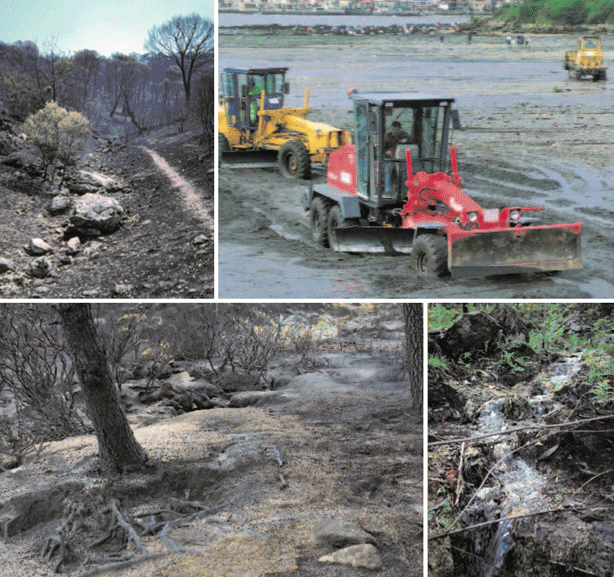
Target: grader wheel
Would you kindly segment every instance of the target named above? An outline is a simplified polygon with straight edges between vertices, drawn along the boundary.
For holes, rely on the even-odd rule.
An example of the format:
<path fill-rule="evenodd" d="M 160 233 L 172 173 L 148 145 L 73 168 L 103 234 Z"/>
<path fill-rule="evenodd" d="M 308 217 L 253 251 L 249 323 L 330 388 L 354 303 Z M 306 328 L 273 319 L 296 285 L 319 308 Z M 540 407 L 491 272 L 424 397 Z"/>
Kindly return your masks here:
<path fill-rule="evenodd" d="M 443 277 L 449 275 L 448 264 L 448 247 L 446 238 L 429 234 L 422 236 L 417 239 L 412 249 L 410 259 L 411 266 L 419 273 L 431 276 Z"/>
<path fill-rule="evenodd" d="M 279 149 L 278 162 L 281 173 L 286 177 L 300 179 L 309 179 L 311 171 L 311 161 L 309 152 L 304 144 L 298 140 L 290 140 L 283 144 Z"/>
<path fill-rule="evenodd" d="M 327 247 L 329 246 L 327 225 L 329 217 L 329 211 L 330 205 L 328 201 L 321 197 L 317 197 L 312 201 L 310 212 L 310 221 L 313 240 L 320 245 Z"/>

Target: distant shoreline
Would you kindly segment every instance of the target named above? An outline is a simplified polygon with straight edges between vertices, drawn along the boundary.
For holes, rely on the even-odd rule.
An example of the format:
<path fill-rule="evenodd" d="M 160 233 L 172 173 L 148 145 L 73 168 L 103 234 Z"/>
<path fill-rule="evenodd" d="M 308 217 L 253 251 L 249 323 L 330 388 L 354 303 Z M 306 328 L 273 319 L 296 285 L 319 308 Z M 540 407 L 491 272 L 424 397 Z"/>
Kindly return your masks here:
<path fill-rule="evenodd" d="M 439 16 L 443 17 L 460 16 L 472 16 L 471 12 L 455 10 L 449 11 L 441 11 L 437 10 L 429 11 L 387 12 L 372 12 L 356 10 L 317 11 L 301 10 L 272 10 L 266 11 L 250 10 L 228 9 L 219 9 L 217 13 L 224 14 L 249 14 L 272 15 L 294 15 L 337 16 L 342 15 L 346 16 L 361 15 L 398 17 L 428 17 Z"/>

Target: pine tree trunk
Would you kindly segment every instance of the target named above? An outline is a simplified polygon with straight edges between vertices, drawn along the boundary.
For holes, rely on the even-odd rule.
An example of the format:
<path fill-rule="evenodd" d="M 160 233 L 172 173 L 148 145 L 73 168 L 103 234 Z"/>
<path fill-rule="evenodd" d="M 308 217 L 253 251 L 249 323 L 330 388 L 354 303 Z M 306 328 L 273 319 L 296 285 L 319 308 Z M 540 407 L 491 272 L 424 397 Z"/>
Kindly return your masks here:
<path fill-rule="evenodd" d="M 406 353 L 405 358 L 405 367 L 409 376 L 410 390 L 412 401 L 412 405 L 417 408 L 421 408 L 423 403 L 423 311 L 421 303 L 415 304 L 403 303 L 403 313 L 405 329 L 405 349 Z"/>
<path fill-rule="evenodd" d="M 72 353 L 72 359 L 77 373 L 79 377 L 88 415 L 93 425 L 97 437 L 101 469 L 108 472 L 141 465 L 147 461 L 146 453 L 138 443 L 119 403 L 118 392 L 109 369 L 105 351 L 97 335 L 89 304 L 69 303 L 58 305 L 66 340 Z"/>

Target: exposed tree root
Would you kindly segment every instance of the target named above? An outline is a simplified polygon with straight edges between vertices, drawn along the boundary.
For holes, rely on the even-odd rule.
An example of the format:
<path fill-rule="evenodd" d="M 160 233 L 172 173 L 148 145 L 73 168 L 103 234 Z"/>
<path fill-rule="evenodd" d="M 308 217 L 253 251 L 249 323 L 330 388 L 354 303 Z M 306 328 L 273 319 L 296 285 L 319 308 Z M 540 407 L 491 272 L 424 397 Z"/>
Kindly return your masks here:
<path fill-rule="evenodd" d="M 81 508 L 76 508 L 69 516 L 58 529 L 57 533 L 52 535 L 48 538 L 42 551 L 41 558 L 50 561 L 54 554 L 59 549 L 58 557 L 53 571 L 57 573 L 62 563 L 70 558 L 72 554 L 71 540 L 79 529 L 86 526 L 81 516 Z"/>
<path fill-rule="evenodd" d="M 136 531 L 120 511 L 117 500 L 113 500 L 109 506 L 103 513 L 111 512 L 111 516 L 108 530 L 105 535 L 90 545 L 90 548 L 94 548 L 102 544 L 112 538 L 118 537 L 121 543 L 120 550 L 127 548 L 131 541 L 139 551 L 145 552 L 146 548 Z"/>
<path fill-rule="evenodd" d="M 167 555 L 166 551 L 159 553 L 155 553 L 142 556 L 143 557 L 134 558 L 123 561 L 112 563 L 107 565 L 94 568 L 80 575 L 80 577 L 88 577 L 111 570 L 124 568 L 133 565 Z"/>

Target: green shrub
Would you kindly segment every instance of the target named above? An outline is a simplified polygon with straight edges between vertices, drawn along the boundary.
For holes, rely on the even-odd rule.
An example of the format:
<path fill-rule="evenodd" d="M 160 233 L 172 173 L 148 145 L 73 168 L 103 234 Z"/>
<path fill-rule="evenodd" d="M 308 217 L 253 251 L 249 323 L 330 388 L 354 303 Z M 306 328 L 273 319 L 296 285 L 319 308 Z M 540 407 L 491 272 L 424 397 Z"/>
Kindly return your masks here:
<path fill-rule="evenodd" d="M 542 1 L 527 1 L 522 4 L 519 8 L 518 15 L 518 23 L 536 23 L 542 5 Z"/>
<path fill-rule="evenodd" d="M 77 112 L 69 112 L 59 106 L 54 102 L 48 102 L 45 107 L 27 118 L 23 125 L 23 130 L 39 150 L 44 171 L 43 180 L 46 180 L 49 167 L 58 159 L 67 167 L 72 161 L 74 153 L 81 138 L 89 133 L 89 121 Z"/>
<path fill-rule="evenodd" d="M 589 16 L 587 22 L 591 24 L 614 23 L 614 0 L 610 0 L 603 3 L 597 7 L 595 12 Z"/>
<path fill-rule="evenodd" d="M 554 24 L 570 25 L 572 26 L 582 24 L 586 21 L 589 13 L 589 8 L 583 0 L 574 0 L 569 3 L 551 5 L 546 11 L 546 17 L 550 19 Z"/>

